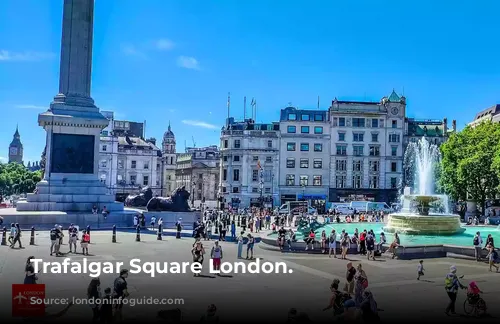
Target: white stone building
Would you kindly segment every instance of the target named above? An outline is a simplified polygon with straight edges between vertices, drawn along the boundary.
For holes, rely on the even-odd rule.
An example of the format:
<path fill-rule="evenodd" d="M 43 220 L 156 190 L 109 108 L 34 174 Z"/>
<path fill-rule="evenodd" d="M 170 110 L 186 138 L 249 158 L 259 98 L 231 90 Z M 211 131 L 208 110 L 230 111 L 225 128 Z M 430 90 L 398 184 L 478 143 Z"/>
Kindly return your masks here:
<path fill-rule="evenodd" d="M 168 129 L 164 134 L 162 144 L 162 154 L 161 163 L 162 173 L 161 177 L 162 181 L 161 186 L 161 195 L 165 197 L 169 196 L 176 187 L 176 179 L 175 175 L 176 171 L 176 163 L 177 159 L 176 154 L 176 143 L 175 136 L 171 129 L 170 123 L 169 122 Z"/>
<path fill-rule="evenodd" d="M 219 184 L 220 162 L 220 154 L 216 145 L 198 148 L 187 148 L 185 153 L 178 153 L 177 158 L 175 175 L 176 183 L 176 187 L 185 186 L 186 190 L 191 193 L 190 200 L 191 205 L 195 207 L 199 207 L 203 204 L 204 207 L 211 208 L 217 207 L 217 196 Z"/>
<path fill-rule="evenodd" d="M 474 127 L 479 124 L 486 121 L 490 121 L 494 123 L 500 123 L 500 104 L 496 104 L 484 110 L 483 110 L 476 114 L 473 121 L 468 124 L 472 127 Z"/>
<path fill-rule="evenodd" d="M 382 202 L 391 202 L 397 199 L 402 179 L 403 165 L 403 140 L 405 121 L 406 99 L 399 96 L 393 91 L 389 98 L 385 97 L 379 102 L 366 102 L 344 101 L 334 99 L 329 110 L 331 130 L 331 156 L 330 201 L 334 202 L 356 200 L 370 200 Z"/>
<path fill-rule="evenodd" d="M 257 124 L 251 118 L 237 123 L 233 118 L 228 118 L 225 126 L 221 132 L 221 142 L 220 146 L 221 162 L 219 193 L 226 207 L 230 204 L 233 208 L 253 206 L 270 206 L 279 204 L 279 189 L 278 185 L 279 179 L 279 123 Z"/>
<path fill-rule="evenodd" d="M 328 199 L 330 184 L 330 128 L 328 111 L 314 110 L 301 110 L 293 107 L 289 107 L 281 110 L 280 125 L 281 136 L 280 141 L 279 182 L 280 202 L 283 203 L 287 201 L 306 200 L 310 201 L 311 205 L 323 212 Z"/>

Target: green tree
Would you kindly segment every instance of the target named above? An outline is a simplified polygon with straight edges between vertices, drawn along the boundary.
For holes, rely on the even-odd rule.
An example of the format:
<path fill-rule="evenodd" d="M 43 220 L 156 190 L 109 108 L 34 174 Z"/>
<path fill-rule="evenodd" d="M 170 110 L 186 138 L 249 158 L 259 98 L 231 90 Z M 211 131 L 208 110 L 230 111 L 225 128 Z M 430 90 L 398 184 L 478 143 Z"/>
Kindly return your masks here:
<path fill-rule="evenodd" d="M 35 188 L 37 183 L 41 180 L 41 171 L 30 172 L 26 167 L 21 164 L 16 163 L 12 163 L 4 164 L 0 163 L 0 193 L 2 196 L 6 196 L 14 194 L 22 194 L 29 193 L 33 192 Z"/>
<path fill-rule="evenodd" d="M 468 126 L 463 130 L 452 135 L 447 142 L 441 146 L 442 158 L 439 183 L 441 188 L 455 200 L 465 200 L 469 198 L 476 202 L 484 215 L 486 199 L 495 198 L 499 184 L 499 178 L 495 167 L 494 160 L 497 154 L 498 143 L 500 142 L 500 125 L 489 122 L 485 122 L 473 128 Z"/>

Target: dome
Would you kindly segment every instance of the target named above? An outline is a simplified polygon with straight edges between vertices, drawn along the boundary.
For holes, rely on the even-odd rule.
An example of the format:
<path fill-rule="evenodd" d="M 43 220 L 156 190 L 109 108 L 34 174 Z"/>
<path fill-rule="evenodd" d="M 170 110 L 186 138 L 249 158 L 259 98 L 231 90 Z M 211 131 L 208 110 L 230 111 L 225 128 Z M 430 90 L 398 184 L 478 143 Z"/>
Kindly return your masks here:
<path fill-rule="evenodd" d="M 166 132 L 165 132 L 163 137 L 164 139 L 169 138 L 175 138 L 175 136 L 171 129 L 170 122 L 167 130 Z"/>

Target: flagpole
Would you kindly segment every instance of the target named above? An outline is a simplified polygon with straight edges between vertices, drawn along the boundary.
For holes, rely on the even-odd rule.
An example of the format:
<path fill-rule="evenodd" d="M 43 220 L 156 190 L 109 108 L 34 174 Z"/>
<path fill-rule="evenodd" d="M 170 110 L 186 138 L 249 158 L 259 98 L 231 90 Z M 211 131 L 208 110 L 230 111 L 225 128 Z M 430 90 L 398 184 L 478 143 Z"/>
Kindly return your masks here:
<path fill-rule="evenodd" d="M 246 95 L 244 98 L 244 119 L 243 119 L 245 122 L 246 118 Z"/>
<path fill-rule="evenodd" d="M 227 105 L 227 125 L 229 125 L 230 111 L 230 92 L 228 92 Z"/>
<path fill-rule="evenodd" d="M 318 111 L 320 108 L 320 98 L 318 95 L 317 107 Z"/>

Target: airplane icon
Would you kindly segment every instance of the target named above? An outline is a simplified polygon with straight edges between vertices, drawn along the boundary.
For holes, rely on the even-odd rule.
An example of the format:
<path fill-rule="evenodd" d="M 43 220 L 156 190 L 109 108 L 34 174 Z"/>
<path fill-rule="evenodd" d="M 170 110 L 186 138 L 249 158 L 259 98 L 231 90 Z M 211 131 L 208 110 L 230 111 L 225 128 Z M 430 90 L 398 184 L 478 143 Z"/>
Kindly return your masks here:
<path fill-rule="evenodd" d="M 19 301 L 18 302 L 18 304 L 22 304 L 23 302 L 23 300 L 27 300 L 28 298 L 23 295 L 22 295 L 21 291 L 17 296 L 12 299 Z"/>

